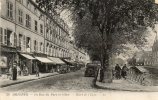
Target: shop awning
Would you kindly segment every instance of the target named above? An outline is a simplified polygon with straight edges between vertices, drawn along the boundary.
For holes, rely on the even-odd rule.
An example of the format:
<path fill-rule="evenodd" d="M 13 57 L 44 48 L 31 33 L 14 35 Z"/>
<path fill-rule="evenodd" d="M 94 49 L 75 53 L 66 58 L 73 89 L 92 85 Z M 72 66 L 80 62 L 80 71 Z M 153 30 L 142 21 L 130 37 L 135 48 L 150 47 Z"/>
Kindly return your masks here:
<path fill-rule="evenodd" d="M 43 63 L 49 63 L 54 64 L 54 62 L 45 57 L 35 57 L 36 59 Z"/>
<path fill-rule="evenodd" d="M 21 54 L 22 56 L 28 59 L 32 59 L 30 60 L 36 59 L 30 55 L 26 54 Z"/>
<path fill-rule="evenodd" d="M 57 64 L 65 64 L 60 58 L 48 57 L 48 58 Z"/>
<path fill-rule="evenodd" d="M 17 52 L 16 48 L 7 46 L 3 46 L 3 44 L 0 49 L 1 49 L 1 53 L 2 52 L 15 53 Z"/>
<path fill-rule="evenodd" d="M 73 61 L 68 61 L 67 59 L 63 59 L 63 62 L 64 60 L 67 64 L 71 65 L 75 65 L 77 63 Z"/>

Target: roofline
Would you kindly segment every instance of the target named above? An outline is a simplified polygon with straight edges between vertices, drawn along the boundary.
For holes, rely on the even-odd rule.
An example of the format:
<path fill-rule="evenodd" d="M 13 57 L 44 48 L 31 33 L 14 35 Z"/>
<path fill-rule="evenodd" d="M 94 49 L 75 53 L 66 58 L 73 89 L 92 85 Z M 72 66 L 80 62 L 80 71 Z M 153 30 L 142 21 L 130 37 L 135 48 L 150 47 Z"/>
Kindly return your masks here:
<path fill-rule="evenodd" d="M 28 1 L 33 4 L 37 9 L 38 7 L 38 11 L 39 10 L 48 17 L 52 20 L 54 20 L 52 21 L 56 24 L 64 31 L 69 35 L 69 31 L 68 33 L 62 26 L 61 28 L 61 25 L 56 22 L 52 17 L 40 8 L 34 1 L 30 0 Z M 67 25 L 65 22 L 64 23 Z"/>

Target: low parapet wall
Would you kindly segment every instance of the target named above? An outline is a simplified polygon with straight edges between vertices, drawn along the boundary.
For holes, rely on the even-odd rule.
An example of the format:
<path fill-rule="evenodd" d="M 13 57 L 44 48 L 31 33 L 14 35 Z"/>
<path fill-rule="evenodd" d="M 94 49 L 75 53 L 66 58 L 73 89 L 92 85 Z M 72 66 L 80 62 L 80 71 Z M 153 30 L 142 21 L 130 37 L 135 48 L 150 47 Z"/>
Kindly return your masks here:
<path fill-rule="evenodd" d="M 139 84 L 147 86 L 151 86 L 154 85 L 153 81 L 152 74 L 148 73 L 150 72 L 142 66 L 138 66 L 134 67 L 130 67 L 127 73 L 127 79 L 135 82 Z"/>

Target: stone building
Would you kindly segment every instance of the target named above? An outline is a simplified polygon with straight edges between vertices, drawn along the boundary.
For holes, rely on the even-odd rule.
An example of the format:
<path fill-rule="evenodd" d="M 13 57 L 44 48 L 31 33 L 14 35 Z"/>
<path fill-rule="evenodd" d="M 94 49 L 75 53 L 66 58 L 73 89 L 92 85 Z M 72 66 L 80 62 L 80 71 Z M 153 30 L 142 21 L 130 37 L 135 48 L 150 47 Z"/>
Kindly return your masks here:
<path fill-rule="evenodd" d="M 14 61 L 18 62 L 18 64 L 21 68 L 21 70 L 23 70 L 27 69 L 29 72 L 31 74 L 35 72 L 35 66 L 36 66 L 35 62 L 38 62 L 41 67 L 41 69 L 46 71 L 49 70 L 49 67 L 56 64 L 61 63 L 65 63 L 60 60 L 60 58 L 70 58 L 70 50 L 73 48 L 70 48 L 69 29 L 67 24 L 58 16 L 54 16 L 52 17 L 46 13 L 36 5 L 35 0 L 1 0 L 0 27 L 0 58 L 0 65 L 1 73 L 6 73 L 9 68 L 12 67 Z"/>
<path fill-rule="evenodd" d="M 154 42 L 154 43 L 152 47 L 152 65 L 154 66 L 158 66 L 158 44 L 157 35 Z"/>

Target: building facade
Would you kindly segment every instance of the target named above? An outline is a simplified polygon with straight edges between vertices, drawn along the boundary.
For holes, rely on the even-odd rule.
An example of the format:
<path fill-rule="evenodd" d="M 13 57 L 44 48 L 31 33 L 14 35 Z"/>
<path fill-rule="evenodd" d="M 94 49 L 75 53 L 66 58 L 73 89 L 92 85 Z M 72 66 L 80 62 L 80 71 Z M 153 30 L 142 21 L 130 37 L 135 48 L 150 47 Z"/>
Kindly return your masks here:
<path fill-rule="evenodd" d="M 154 66 L 158 66 L 158 46 L 157 35 L 154 42 L 154 43 L 152 47 L 152 65 Z"/>
<path fill-rule="evenodd" d="M 82 62 L 86 63 L 87 62 L 87 58 L 85 57 L 88 57 L 87 52 L 86 54 L 85 50 L 81 49 L 76 47 L 74 43 L 71 41 L 69 46 L 70 48 L 70 60 L 73 61 L 78 62 Z"/>
<path fill-rule="evenodd" d="M 37 62 L 34 58 L 38 57 L 38 61 L 39 60 L 44 58 L 39 58 L 39 57 L 44 57 L 46 61 L 49 62 L 49 61 L 46 57 L 67 58 L 68 58 L 72 57 L 70 52 L 71 52 L 69 33 L 68 25 L 58 16 L 54 16 L 52 17 L 44 12 L 43 10 L 39 8 L 33 0 L 1 0 L 0 27 L 0 55 L 2 59 L 0 64 L 1 68 L 1 73 L 5 72 L 8 68 L 12 67 L 14 61 L 18 62 L 19 66 L 23 66 L 20 68 L 23 69 L 28 68 L 29 72 L 29 73 L 33 73 L 35 70 L 35 66 L 34 62 Z M 79 50 L 77 50 L 76 55 L 79 55 Z"/>
<path fill-rule="evenodd" d="M 131 65 L 132 63 L 137 65 L 138 66 L 153 66 L 153 56 L 152 51 L 138 51 L 140 52 L 135 52 L 134 56 L 133 57 L 134 62 L 130 62 Z"/>

